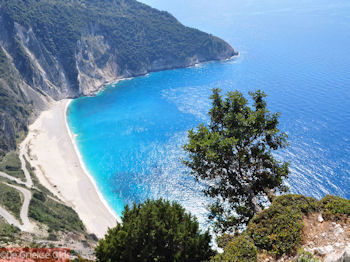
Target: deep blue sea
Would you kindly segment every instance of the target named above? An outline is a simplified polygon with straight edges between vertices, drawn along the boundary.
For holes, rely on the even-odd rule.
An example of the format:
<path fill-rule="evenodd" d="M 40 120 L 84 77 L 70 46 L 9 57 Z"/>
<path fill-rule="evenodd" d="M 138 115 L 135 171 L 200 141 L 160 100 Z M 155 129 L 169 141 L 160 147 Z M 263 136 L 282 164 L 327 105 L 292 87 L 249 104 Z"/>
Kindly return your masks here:
<path fill-rule="evenodd" d="M 71 105 L 68 113 L 69 125 L 77 137 L 78 146 L 88 169 L 92 174 L 104 196 L 117 213 L 121 214 L 124 204 L 160 197 L 178 201 L 204 221 L 207 199 L 199 192 L 200 188 L 181 163 L 183 156 L 182 145 L 186 143 L 187 131 L 208 120 L 207 113 L 210 107 L 209 97 L 213 88 L 220 88 L 225 91 L 239 90 L 246 94 L 251 90 L 261 89 L 268 94 L 268 104 L 271 110 L 281 112 L 281 129 L 289 134 L 290 148 L 277 154 L 279 158 L 291 162 L 291 175 L 288 181 L 292 192 L 321 197 L 328 193 L 350 198 L 350 0 L 224 0 L 209 1 L 197 0 L 143 0 L 149 4 L 160 9 L 169 11 L 185 24 L 212 33 L 228 41 L 241 55 L 229 62 L 215 62 L 201 65 L 197 67 L 153 73 L 148 76 L 122 81 L 107 88 L 97 96 L 77 99 Z"/>

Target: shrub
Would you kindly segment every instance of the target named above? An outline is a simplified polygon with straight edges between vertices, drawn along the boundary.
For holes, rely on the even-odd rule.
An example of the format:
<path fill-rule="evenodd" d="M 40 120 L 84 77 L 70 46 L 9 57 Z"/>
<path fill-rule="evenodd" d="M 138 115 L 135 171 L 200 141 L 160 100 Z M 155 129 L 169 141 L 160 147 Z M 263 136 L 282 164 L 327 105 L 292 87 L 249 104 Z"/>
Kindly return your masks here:
<path fill-rule="evenodd" d="M 6 222 L 0 217 L 0 241 L 2 241 L 6 239 L 13 239 L 16 234 L 20 233 L 20 229 L 11 225 Z"/>
<path fill-rule="evenodd" d="M 322 209 L 323 215 L 323 217 L 327 220 L 339 220 L 343 218 L 347 218 L 350 217 L 350 200 L 335 196 L 328 195 L 320 201 L 320 205 Z"/>
<path fill-rule="evenodd" d="M 57 235 L 51 232 L 51 234 L 50 232 L 47 239 L 50 241 L 57 241 L 58 239 Z"/>
<path fill-rule="evenodd" d="M 100 240 L 96 250 L 97 261 L 162 261 L 166 262 L 171 261 L 189 261 L 194 262 L 207 260 L 214 254 L 210 248 L 210 236 L 208 232 L 202 233 L 200 232 L 198 223 L 194 217 L 186 212 L 179 204 L 161 200 L 153 201 L 149 200 L 142 204 L 134 204 L 132 208 L 126 207 L 123 216 L 123 223 L 118 225 L 114 228 L 109 230 L 104 239 Z"/>
<path fill-rule="evenodd" d="M 319 205 L 318 201 L 314 198 L 301 195 L 291 194 L 286 194 L 288 195 L 283 195 L 278 197 L 273 201 L 272 205 L 276 207 L 278 206 L 283 208 L 284 207 L 288 206 L 294 209 L 298 209 L 300 211 L 304 214 L 308 214 L 312 212 L 315 212 L 319 210 Z"/>
<path fill-rule="evenodd" d="M 257 249 L 252 240 L 252 239 L 245 235 L 237 236 L 234 240 L 229 242 L 224 249 L 224 253 L 222 254 L 217 255 L 210 261 L 215 262 L 229 261 L 232 262 L 253 262 L 257 261 Z"/>
<path fill-rule="evenodd" d="M 20 219 L 20 212 L 22 204 L 22 201 L 20 193 L 15 189 L 5 184 L 1 183 L 0 184 L 0 205 L 4 206 L 11 213 L 18 219 Z"/>
<path fill-rule="evenodd" d="M 35 191 L 33 194 L 33 197 L 37 199 L 42 202 L 45 202 L 46 198 L 44 194 L 43 193 L 39 191 Z"/>
<path fill-rule="evenodd" d="M 3 158 L 1 162 L 0 160 L 0 171 L 2 171 L 8 174 L 9 175 L 22 179 L 25 178 L 24 174 L 21 168 L 21 163 L 18 154 L 15 152 L 8 152 Z"/>
<path fill-rule="evenodd" d="M 316 258 L 310 253 L 303 250 L 300 250 L 298 253 L 298 255 L 297 262 L 318 262 L 320 261 Z"/>
<path fill-rule="evenodd" d="M 234 260 L 236 254 L 244 253 L 249 250 L 249 239 L 243 235 L 248 235 L 251 239 L 252 250 L 256 247 L 278 257 L 292 254 L 301 243 L 302 239 L 303 217 L 313 213 L 322 212 L 325 219 L 330 220 L 338 220 L 346 218 L 350 218 L 350 200 L 334 196 L 327 196 L 319 201 L 314 198 L 300 195 L 290 194 L 276 197 L 269 208 L 254 216 L 249 223 L 246 231 L 239 237 L 226 234 L 218 237 L 218 245 L 223 248 L 225 252 L 221 255 L 215 256 L 212 261 L 251 261 L 242 259 Z M 298 262 L 319 262 L 313 257 L 308 253 L 301 250 L 298 253 Z"/>
<path fill-rule="evenodd" d="M 78 215 L 72 208 L 59 203 L 51 199 L 46 197 L 40 192 L 35 192 L 31 200 L 29 208 L 29 217 L 35 220 L 48 226 L 48 227 L 51 232 L 58 231 L 63 231 L 84 232 L 85 228 Z"/>
<path fill-rule="evenodd" d="M 230 234 L 224 234 L 222 235 L 217 237 L 217 244 L 219 247 L 224 249 L 229 243 L 235 239 L 235 236 Z"/>
<path fill-rule="evenodd" d="M 272 206 L 255 216 L 250 222 L 248 226 L 248 233 L 254 241 L 255 245 L 260 249 L 264 249 L 273 254 L 279 256 L 292 253 L 299 245 L 302 237 L 301 234 L 303 225 L 301 212 L 289 206 L 281 207 L 283 206 Z"/>

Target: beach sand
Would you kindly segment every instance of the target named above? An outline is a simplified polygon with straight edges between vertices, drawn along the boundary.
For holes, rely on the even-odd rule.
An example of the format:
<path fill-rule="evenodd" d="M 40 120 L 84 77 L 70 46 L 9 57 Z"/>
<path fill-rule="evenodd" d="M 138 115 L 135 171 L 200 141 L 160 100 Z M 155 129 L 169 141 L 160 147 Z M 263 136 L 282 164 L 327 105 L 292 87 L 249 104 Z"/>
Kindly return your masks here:
<path fill-rule="evenodd" d="M 117 223 L 118 218 L 114 211 L 110 208 L 99 191 L 94 181 L 86 169 L 77 150 L 66 122 L 66 110 L 71 100 L 63 100 L 56 102 L 52 102 L 50 106 L 49 110 L 42 112 L 38 118 L 29 128 L 29 134 L 22 144 L 26 149 L 26 157 L 34 168 L 40 182 L 64 202 L 76 211 L 86 227 L 89 233 L 94 233 L 99 237 L 103 237 L 109 227 L 114 227 Z"/>

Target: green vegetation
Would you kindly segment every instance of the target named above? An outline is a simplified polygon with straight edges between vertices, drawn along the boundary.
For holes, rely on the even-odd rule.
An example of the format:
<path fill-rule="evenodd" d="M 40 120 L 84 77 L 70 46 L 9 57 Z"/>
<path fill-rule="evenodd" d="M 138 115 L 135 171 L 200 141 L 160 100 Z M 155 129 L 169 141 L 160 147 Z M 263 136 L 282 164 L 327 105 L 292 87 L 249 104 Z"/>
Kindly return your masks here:
<path fill-rule="evenodd" d="M 244 235 L 237 237 L 232 241 L 231 242 L 230 241 L 224 249 L 224 253 L 222 254 L 217 255 L 210 260 L 213 262 L 221 262 L 225 261 L 236 262 L 255 262 L 257 259 L 257 249 L 252 240 L 248 236 Z"/>
<path fill-rule="evenodd" d="M 312 254 L 303 250 L 299 250 L 298 253 L 298 257 L 297 262 L 320 262 L 319 260 L 315 258 Z"/>
<path fill-rule="evenodd" d="M 315 198 L 303 196 L 302 195 L 290 194 L 286 194 L 288 195 L 284 195 L 280 196 L 273 201 L 273 206 L 277 208 L 290 207 L 297 212 L 302 213 L 306 215 L 313 212 L 317 212 L 319 209 L 319 203 Z"/>
<path fill-rule="evenodd" d="M 82 1 L 38 0 L 2 0 L 4 11 L 15 21 L 26 26 L 31 26 L 36 34 L 50 53 L 57 54 L 71 80 L 76 80 L 77 74 L 74 55 L 77 42 L 83 33 L 92 29 L 98 33 L 104 35 L 116 52 L 117 60 L 121 62 L 119 66 L 132 70 L 140 69 L 145 63 L 162 59 L 176 59 L 181 62 L 196 54 L 215 59 L 214 51 L 227 49 L 228 45 L 220 39 L 194 29 L 188 28 L 179 23 L 173 16 L 166 12 L 162 12 L 133 0 L 117 1 L 98 1 L 88 0 Z M 101 63 L 107 62 L 101 57 Z"/>
<path fill-rule="evenodd" d="M 0 127 L 0 159 L 8 152 L 16 148 L 16 143 L 27 131 L 28 118 L 31 110 L 31 104 L 23 98 L 23 93 L 16 82 L 18 77 L 11 67 L 6 55 L 1 46 L 0 47 Z"/>
<path fill-rule="evenodd" d="M 5 155 L 0 163 L 0 171 L 1 171 L 9 175 L 16 177 L 20 179 L 24 179 L 25 177 L 23 172 L 21 168 L 21 163 L 18 155 L 16 152 L 12 151 L 13 152 L 10 152 Z"/>
<path fill-rule="evenodd" d="M 272 200 L 275 191 L 286 191 L 282 181 L 289 175 L 288 163 L 278 162 L 271 153 L 286 146 L 286 134 L 280 132 L 278 128 L 279 120 L 279 114 L 269 112 L 265 99 L 266 95 L 260 91 L 249 93 L 254 103 L 252 108 L 248 102 L 240 92 L 229 92 L 225 98 L 221 97 L 219 89 L 214 89 L 212 97 L 212 108 L 210 112 L 210 122 L 209 126 L 200 125 L 197 130 L 190 130 L 189 135 L 189 143 L 184 147 L 189 155 L 189 160 L 185 162 L 196 178 L 208 185 L 204 192 L 208 196 L 214 199 L 215 203 L 210 207 L 211 213 L 209 218 L 213 220 L 217 230 L 222 232 L 242 229 L 258 211 L 264 208 L 264 203 L 266 199 Z"/>
<path fill-rule="evenodd" d="M 50 232 L 56 231 L 60 231 L 71 232 L 69 231 L 78 232 L 84 232 L 85 229 L 83 224 L 79 218 L 76 212 L 71 208 L 55 201 L 48 197 L 43 193 L 39 191 L 35 191 L 32 198 L 29 209 L 29 217 L 35 220 L 48 226 Z"/>
<path fill-rule="evenodd" d="M 20 193 L 15 189 L 4 184 L 5 183 L 0 183 L 0 193 L 1 191 L 0 198 L 0 205 L 4 207 L 18 219 L 20 220 L 20 212 L 22 204 L 22 201 Z"/>
<path fill-rule="evenodd" d="M 350 201 L 339 197 L 328 196 L 319 201 L 313 198 L 300 195 L 290 194 L 276 197 L 270 207 L 255 215 L 250 221 L 246 229 L 234 235 L 226 234 L 221 235 L 217 240 L 219 247 L 223 248 L 224 253 L 214 255 L 210 247 L 210 235 L 200 233 L 196 219 L 189 214 L 178 204 L 162 200 L 153 201 L 149 200 L 142 204 L 135 205 L 131 208 L 126 207 L 123 218 L 123 223 L 114 228 L 109 230 L 105 238 L 100 241 L 96 250 L 98 261 L 206 261 L 219 262 L 223 261 L 238 262 L 256 262 L 261 255 L 271 255 L 277 258 L 287 255 L 295 256 L 297 262 L 319 262 L 311 254 L 300 249 L 303 239 L 303 218 L 313 214 L 330 212 L 337 215 L 330 218 L 336 219 L 349 219 L 349 205 Z"/>
<path fill-rule="evenodd" d="M 45 197 L 50 197 L 51 199 L 55 199 L 58 201 L 60 201 L 53 193 L 40 183 L 36 175 L 35 174 L 35 170 L 30 164 L 26 158 L 24 156 L 25 164 L 26 162 L 26 167 L 28 171 L 29 172 L 33 182 L 35 188 L 39 190 Z"/>
<path fill-rule="evenodd" d="M 319 201 L 313 198 L 297 195 L 283 195 L 275 198 L 270 207 L 254 216 L 249 223 L 247 228 L 240 236 L 224 235 L 218 239 L 218 243 L 224 248 L 224 255 L 232 256 L 246 253 L 248 249 L 249 244 L 235 245 L 231 243 L 243 243 L 242 238 L 247 239 L 260 251 L 266 251 L 270 254 L 278 257 L 285 255 L 297 254 L 299 261 L 317 262 L 318 260 L 302 250 L 297 251 L 302 242 L 303 217 L 313 214 L 322 212 L 326 219 L 336 220 L 341 219 L 348 219 L 350 215 L 349 210 L 350 201 L 339 197 L 327 196 L 323 199 Z"/>
<path fill-rule="evenodd" d="M 189 261 L 193 262 L 206 261 L 214 254 L 210 247 L 210 236 L 208 232 L 204 233 L 200 232 L 198 223 L 194 217 L 186 212 L 179 204 L 163 200 L 159 200 L 153 201 L 149 200 L 142 204 L 134 204 L 131 208 L 126 206 L 123 216 L 123 223 L 114 228 L 109 230 L 105 238 L 100 241 L 96 249 L 97 260 L 102 262 L 113 261 L 162 261 L 166 262 L 171 261 Z"/>
<path fill-rule="evenodd" d="M 9 242 L 11 243 L 15 237 L 16 234 L 20 233 L 20 230 L 17 228 L 11 225 L 10 225 L 6 222 L 0 217 L 0 241 L 5 242 Z"/>
<path fill-rule="evenodd" d="M 261 249 L 267 250 L 271 253 L 280 256 L 284 254 L 290 254 L 296 247 L 300 245 L 302 238 L 301 234 L 303 226 L 301 212 L 296 212 L 293 208 L 288 206 L 283 208 L 279 206 L 271 206 L 271 207 L 256 215 L 250 222 L 248 226 L 248 233 L 254 241 L 256 246 Z"/>
<path fill-rule="evenodd" d="M 350 218 L 350 200 L 344 199 L 340 197 L 328 195 L 320 201 L 320 205 L 322 210 L 323 216 L 326 220 L 340 220 L 344 218 Z"/>
<path fill-rule="evenodd" d="M 57 231 L 72 231 L 80 233 L 85 233 L 85 228 L 77 213 L 71 208 L 67 206 L 60 202 L 54 194 L 41 184 L 35 174 L 33 169 L 27 160 L 25 159 L 26 163 L 26 167 L 30 174 L 32 178 L 34 185 L 36 189 L 32 191 L 33 193 L 33 197 L 29 207 L 29 216 L 41 223 L 47 225 L 49 229 L 49 235 L 48 240 L 54 241 L 57 237 Z"/>

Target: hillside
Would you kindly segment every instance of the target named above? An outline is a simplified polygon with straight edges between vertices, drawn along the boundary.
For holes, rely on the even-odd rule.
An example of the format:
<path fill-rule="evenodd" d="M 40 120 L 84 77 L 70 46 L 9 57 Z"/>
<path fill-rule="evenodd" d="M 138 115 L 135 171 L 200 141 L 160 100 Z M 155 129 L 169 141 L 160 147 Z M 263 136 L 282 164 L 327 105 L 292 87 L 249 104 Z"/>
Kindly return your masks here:
<path fill-rule="evenodd" d="M 186 27 L 167 12 L 162 12 L 133 0 L 72 0 L 68 1 L 58 0 L 0 0 L 0 153 L 5 153 L 15 148 L 17 140 L 25 134 L 30 118 L 43 109 L 48 101 L 91 94 L 99 89 L 101 85 L 119 78 L 141 75 L 154 71 L 190 66 L 200 62 L 226 59 L 235 55 L 235 51 L 223 40 L 198 30 Z"/>
<path fill-rule="evenodd" d="M 242 261 L 251 262 L 277 262 L 287 261 L 310 262 L 319 262 L 323 261 L 332 262 L 348 261 L 350 257 L 350 200 L 345 199 L 338 197 L 329 195 L 320 200 L 311 197 L 307 197 L 300 195 L 285 195 L 275 198 L 270 207 L 255 215 L 249 223 L 245 231 L 235 235 L 226 234 L 218 238 L 218 243 L 224 250 L 223 254 L 218 255 L 211 261 L 227 261 L 238 262 Z"/>

